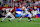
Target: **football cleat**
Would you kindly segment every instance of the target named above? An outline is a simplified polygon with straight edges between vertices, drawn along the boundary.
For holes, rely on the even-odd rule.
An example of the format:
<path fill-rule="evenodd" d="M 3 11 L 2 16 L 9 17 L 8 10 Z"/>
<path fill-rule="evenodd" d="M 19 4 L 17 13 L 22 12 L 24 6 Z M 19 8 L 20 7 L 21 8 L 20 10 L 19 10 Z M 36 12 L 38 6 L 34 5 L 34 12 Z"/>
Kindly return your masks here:
<path fill-rule="evenodd" d="M 20 22 L 20 21 L 21 20 L 17 21 Z"/>
<path fill-rule="evenodd" d="M 2 20 L 1 22 L 3 22 Z"/>
<path fill-rule="evenodd" d="M 28 20 L 29 23 L 31 20 Z"/>
<path fill-rule="evenodd" d="M 12 21 L 10 20 L 9 20 L 10 22 Z"/>

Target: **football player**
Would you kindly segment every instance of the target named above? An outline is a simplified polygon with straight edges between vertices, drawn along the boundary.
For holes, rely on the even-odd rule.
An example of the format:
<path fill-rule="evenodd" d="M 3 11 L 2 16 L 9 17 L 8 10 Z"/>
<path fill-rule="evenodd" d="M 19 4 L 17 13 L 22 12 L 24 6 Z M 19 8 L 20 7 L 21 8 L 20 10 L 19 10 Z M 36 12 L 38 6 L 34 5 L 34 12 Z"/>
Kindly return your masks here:
<path fill-rule="evenodd" d="M 36 16 L 37 14 L 37 7 L 35 5 L 34 8 L 32 11 L 33 16 Z M 34 19 L 33 22 L 35 19 L 34 17 Z"/>
<path fill-rule="evenodd" d="M 26 7 L 22 7 L 22 8 L 24 11 L 25 12 L 22 11 L 22 13 L 18 22 L 20 22 L 22 18 L 23 17 L 28 14 L 29 14 L 28 17 L 28 22 L 32 20 L 31 18 L 32 16 L 30 12 L 28 12 L 28 11 L 32 11 L 33 10 L 28 10 L 27 12 L 27 10 Z M 29 7 L 28 6 L 28 8 L 29 8 Z"/>
<path fill-rule="evenodd" d="M 3 19 L 5 19 L 9 16 L 12 17 L 8 20 L 11 21 L 13 19 L 15 19 L 14 15 L 11 13 L 15 13 L 15 9 L 13 7 L 5 16 L 1 21 L 1 22 L 5 20 Z"/>

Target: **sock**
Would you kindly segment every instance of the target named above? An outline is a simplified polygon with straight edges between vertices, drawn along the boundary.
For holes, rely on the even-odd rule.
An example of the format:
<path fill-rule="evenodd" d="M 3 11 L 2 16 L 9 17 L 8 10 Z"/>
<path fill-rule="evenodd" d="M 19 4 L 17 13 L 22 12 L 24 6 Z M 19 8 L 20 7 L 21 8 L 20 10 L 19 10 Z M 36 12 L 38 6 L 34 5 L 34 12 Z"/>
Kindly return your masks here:
<path fill-rule="evenodd" d="M 28 21 L 31 21 L 32 20 L 29 16 L 28 19 Z"/>
<path fill-rule="evenodd" d="M 6 15 L 6 17 L 1 20 L 4 21 L 7 17 Z"/>

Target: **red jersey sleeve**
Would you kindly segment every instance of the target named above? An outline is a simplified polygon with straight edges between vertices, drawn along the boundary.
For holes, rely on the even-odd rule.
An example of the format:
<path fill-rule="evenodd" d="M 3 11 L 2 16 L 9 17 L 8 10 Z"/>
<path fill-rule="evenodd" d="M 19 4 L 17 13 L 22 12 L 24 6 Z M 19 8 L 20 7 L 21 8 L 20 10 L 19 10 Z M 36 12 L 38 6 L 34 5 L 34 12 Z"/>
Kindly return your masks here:
<path fill-rule="evenodd" d="M 13 13 L 15 10 L 16 9 L 13 9 L 10 11 L 9 12 Z"/>
<path fill-rule="evenodd" d="M 10 12 L 12 13 L 16 10 L 14 9 Z"/>
<path fill-rule="evenodd" d="M 30 9 L 29 12 L 33 10 L 31 9 Z"/>

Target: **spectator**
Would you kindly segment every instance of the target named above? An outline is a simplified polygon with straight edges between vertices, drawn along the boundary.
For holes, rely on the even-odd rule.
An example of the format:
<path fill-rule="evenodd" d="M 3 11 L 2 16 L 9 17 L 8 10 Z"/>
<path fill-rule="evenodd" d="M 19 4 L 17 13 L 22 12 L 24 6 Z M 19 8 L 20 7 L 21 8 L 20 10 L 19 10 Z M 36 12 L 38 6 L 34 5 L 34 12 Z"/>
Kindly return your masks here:
<path fill-rule="evenodd" d="M 26 5 L 29 6 L 30 4 L 30 2 L 28 1 L 26 1 Z"/>
<path fill-rule="evenodd" d="M 0 19 L 2 16 L 2 11 L 0 9 Z"/>
<path fill-rule="evenodd" d="M 26 6 L 26 1 L 24 1 L 23 4 L 23 6 L 27 7 Z"/>
<path fill-rule="evenodd" d="M 6 5 L 5 3 L 4 7 L 8 7 L 7 3 Z"/>
<path fill-rule="evenodd" d="M 0 8 L 1 6 L 1 1 L 0 3 Z"/>
<path fill-rule="evenodd" d="M 1 6 L 1 1 L 0 4 Z"/>

